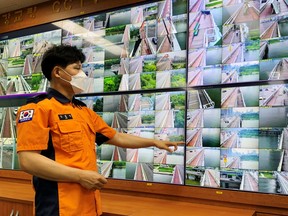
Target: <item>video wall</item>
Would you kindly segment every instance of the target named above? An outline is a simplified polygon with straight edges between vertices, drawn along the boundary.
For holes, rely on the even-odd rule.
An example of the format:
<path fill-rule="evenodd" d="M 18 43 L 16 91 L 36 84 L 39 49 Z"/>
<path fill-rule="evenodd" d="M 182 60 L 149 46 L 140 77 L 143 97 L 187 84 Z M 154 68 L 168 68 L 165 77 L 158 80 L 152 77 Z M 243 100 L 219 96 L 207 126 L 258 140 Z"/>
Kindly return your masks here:
<path fill-rule="evenodd" d="M 86 57 L 82 67 L 91 82 L 86 93 L 77 97 L 82 100 L 111 126 L 118 131 L 144 137 L 164 140 L 185 141 L 185 145 L 179 147 L 177 151 L 171 153 L 155 148 L 125 149 L 105 144 L 97 147 L 97 151 L 99 171 L 107 178 L 111 178 L 238 190 L 267 193 L 288 194 L 288 91 L 287 87 L 288 69 L 288 3 L 284 0 L 235 1 L 231 0 L 216 1 L 198 0 L 165 0 L 78 18 L 52 23 L 55 29 L 0 41 L 0 87 L 2 96 L 34 93 L 46 91 L 49 84 L 42 75 L 40 65 L 42 53 L 53 44 L 67 44 L 81 48 Z M 1 151 L 0 164 L 2 168 L 18 168 L 15 150 L 16 135 L 2 135 L 8 130 L 12 134 L 17 107 L 7 108 L 1 110 Z M 4 128 L 8 121 L 11 126 L 9 130 Z M 5 137 L 11 138 L 7 144 Z"/>

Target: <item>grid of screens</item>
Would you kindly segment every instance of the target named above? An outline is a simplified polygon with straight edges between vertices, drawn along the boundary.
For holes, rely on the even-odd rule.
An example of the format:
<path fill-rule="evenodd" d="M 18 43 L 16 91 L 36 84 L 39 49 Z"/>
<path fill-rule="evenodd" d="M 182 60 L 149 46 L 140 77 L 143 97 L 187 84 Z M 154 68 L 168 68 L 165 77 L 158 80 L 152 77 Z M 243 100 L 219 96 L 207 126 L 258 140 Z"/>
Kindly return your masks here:
<path fill-rule="evenodd" d="M 188 10 L 189 18 L 188 33 L 188 71 L 187 86 L 192 87 L 213 85 L 218 87 L 188 90 L 187 98 L 186 133 L 186 156 L 185 181 L 186 185 L 194 185 L 262 192 L 287 194 L 288 177 L 287 112 L 287 87 L 286 80 L 288 52 L 286 48 L 288 44 L 288 33 L 287 28 L 288 8 L 287 1 L 282 0 L 260 1 L 235 1 L 231 0 L 217 1 L 202 1 L 190 0 Z"/>
<path fill-rule="evenodd" d="M 111 126 L 119 131 L 143 137 L 162 140 L 185 141 L 185 91 L 178 91 L 176 92 L 166 92 L 135 94 L 92 97 L 82 98 L 94 111 L 101 115 L 104 120 Z M 178 150 L 172 153 L 152 147 L 148 148 L 134 149 L 124 149 L 109 145 L 104 144 L 97 148 L 99 166 L 102 174 L 107 177 L 136 180 L 145 181 L 149 181 L 180 184 L 184 184 L 184 172 L 185 146 L 179 146 Z"/>
<path fill-rule="evenodd" d="M 49 31 L 41 33 L 0 41 L 0 96 L 19 94 L 26 94 L 36 92 L 45 92 L 47 88 L 48 84 L 47 80 L 42 76 L 41 65 L 41 61 L 43 53 L 50 47 L 54 44 L 61 44 L 61 29 L 53 31 Z"/>
<path fill-rule="evenodd" d="M 17 107 L 1 107 L 0 110 L 0 127 L 1 129 L 0 133 L 1 137 L 0 142 L 1 142 L 0 149 L 0 168 L 7 169 L 19 169 L 18 160 L 18 158 L 15 150 L 16 148 L 16 132 L 15 123 L 17 111 Z"/>
<path fill-rule="evenodd" d="M 130 8 L 93 16 L 70 21 L 62 21 L 55 24 L 65 30 L 63 32 L 62 43 L 72 45 L 82 48 L 87 58 L 86 62 L 83 66 L 89 77 L 95 80 L 87 92 L 105 92 L 126 91 L 156 89 L 176 87 L 186 87 L 186 66 L 187 10 L 187 1 L 163 1 L 149 4 L 138 7 Z"/>
<path fill-rule="evenodd" d="M 48 85 L 47 81 L 42 77 L 39 65 L 42 53 L 53 44 L 68 44 L 81 48 L 87 58 L 82 67 L 91 81 L 87 89 L 88 96 L 79 96 L 89 107 L 102 116 L 109 125 L 119 131 L 143 137 L 187 142 L 172 154 L 156 148 L 124 149 L 105 144 L 97 148 L 99 170 L 104 176 L 113 178 L 240 190 L 268 193 L 288 194 L 288 135 L 287 131 L 288 109 L 287 75 L 288 71 L 288 2 L 284 0 L 235 1 L 231 0 L 216 1 L 194 0 L 165 0 L 124 9 L 68 20 L 52 23 L 57 30 L 0 41 L 0 73 L 1 95 L 38 92 L 45 91 Z M 5 144 L 2 140 L 1 149 L 1 163 L 3 168 L 15 168 L 15 140 Z M 3 108 L 2 117 L 2 129 L 8 112 L 12 123 L 16 108 Z M 4 165 L 4 156 L 10 160 L 12 165 Z M 8 148 L 12 149 L 9 154 Z"/>

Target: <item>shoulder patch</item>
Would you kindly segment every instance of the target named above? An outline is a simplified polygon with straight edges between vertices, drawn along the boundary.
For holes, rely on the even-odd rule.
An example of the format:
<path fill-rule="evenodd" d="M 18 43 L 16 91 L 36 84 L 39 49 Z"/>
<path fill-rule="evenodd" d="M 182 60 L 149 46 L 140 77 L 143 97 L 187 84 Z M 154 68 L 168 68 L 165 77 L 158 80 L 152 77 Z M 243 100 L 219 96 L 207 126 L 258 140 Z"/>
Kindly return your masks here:
<path fill-rule="evenodd" d="M 20 123 L 30 121 L 32 120 L 34 114 L 34 110 L 32 109 L 28 109 L 30 110 L 24 110 L 20 112 L 19 116 L 19 120 L 18 122 Z"/>

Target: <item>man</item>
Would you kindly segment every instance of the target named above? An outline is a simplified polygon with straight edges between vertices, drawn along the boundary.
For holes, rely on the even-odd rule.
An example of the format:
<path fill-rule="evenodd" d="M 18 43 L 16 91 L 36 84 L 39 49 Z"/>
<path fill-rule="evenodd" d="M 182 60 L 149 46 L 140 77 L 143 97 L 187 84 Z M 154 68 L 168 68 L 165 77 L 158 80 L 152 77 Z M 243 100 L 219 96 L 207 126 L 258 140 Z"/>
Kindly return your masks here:
<path fill-rule="evenodd" d="M 17 125 L 17 149 L 20 165 L 23 170 L 33 175 L 33 184 L 36 192 L 35 197 L 36 216 L 92 216 L 101 215 L 99 191 L 108 181 L 97 172 L 95 145 L 95 140 L 98 145 L 106 143 L 125 148 L 137 148 L 154 146 L 171 152 L 177 149 L 177 144 L 184 144 L 180 142 L 173 142 L 148 139 L 117 132 L 106 124 L 95 112 L 87 108 L 85 104 L 75 98 L 74 95 L 82 92 L 85 87 L 87 78 L 81 67 L 85 57 L 83 53 L 75 47 L 60 45 L 51 48 L 45 52 L 41 65 L 43 73 L 50 82 L 50 88 L 47 93 L 30 99 L 27 104 L 19 109 L 16 121 Z"/>

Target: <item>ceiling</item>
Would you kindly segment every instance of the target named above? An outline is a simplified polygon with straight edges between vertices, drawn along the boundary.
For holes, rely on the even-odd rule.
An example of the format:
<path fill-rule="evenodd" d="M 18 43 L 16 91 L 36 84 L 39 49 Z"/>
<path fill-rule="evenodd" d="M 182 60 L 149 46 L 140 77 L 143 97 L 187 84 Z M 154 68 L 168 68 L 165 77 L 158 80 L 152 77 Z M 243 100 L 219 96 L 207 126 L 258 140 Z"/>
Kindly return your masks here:
<path fill-rule="evenodd" d="M 0 14 L 4 14 L 4 13 L 20 9 L 26 7 L 27 7 L 41 3 L 49 1 L 47 0 L 14 0 L 0 0 Z"/>

